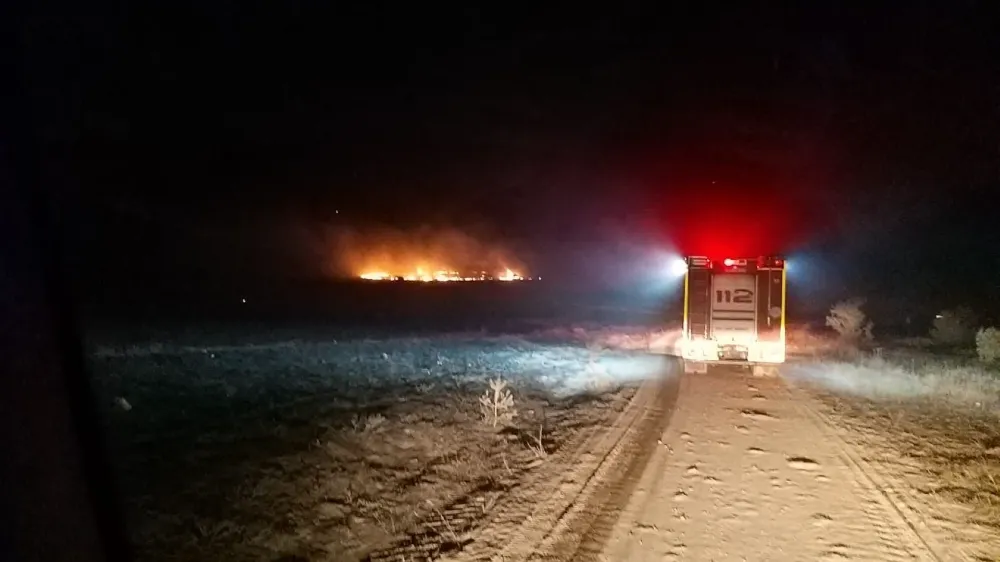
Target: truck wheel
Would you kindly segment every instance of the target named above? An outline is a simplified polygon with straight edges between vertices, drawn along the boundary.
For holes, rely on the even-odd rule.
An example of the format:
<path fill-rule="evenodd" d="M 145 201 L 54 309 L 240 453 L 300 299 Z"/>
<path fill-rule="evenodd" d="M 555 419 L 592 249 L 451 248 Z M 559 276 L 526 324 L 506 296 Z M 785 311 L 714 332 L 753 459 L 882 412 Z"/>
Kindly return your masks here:
<path fill-rule="evenodd" d="M 752 372 L 753 376 L 758 377 L 765 377 L 772 378 L 778 376 L 778 367 L 775 365 L 754 365 L 752 368 Z"/>
<path fill-rule="evenodd" d="M 698 362 L 686 360 L 684 362 L 684 372 L 687 374 L 706 374 L 708 370 L 708 364 L 704 362 Z"/>

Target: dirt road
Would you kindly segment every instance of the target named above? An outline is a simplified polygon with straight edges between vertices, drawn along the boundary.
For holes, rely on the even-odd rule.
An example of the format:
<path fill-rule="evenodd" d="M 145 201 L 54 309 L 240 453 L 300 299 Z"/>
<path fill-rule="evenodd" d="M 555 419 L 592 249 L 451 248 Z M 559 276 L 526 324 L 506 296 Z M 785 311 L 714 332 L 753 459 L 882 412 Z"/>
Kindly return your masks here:
<path fill-rule="evenodd" d="M 873 561 L 953 559 L 925 537 L 877 487 L 878 476 L 832 431 L 808 396 L 786 386 L 780 379 L 753 378 L 734 371 L 683 377 L 674 417 L 658 442 L 649 443 L 656 448 L 608 538 L 585 542 L 567 560 L 660 561 L 667 559 L 700 560 L 833 560 L 848 559 Z"/>

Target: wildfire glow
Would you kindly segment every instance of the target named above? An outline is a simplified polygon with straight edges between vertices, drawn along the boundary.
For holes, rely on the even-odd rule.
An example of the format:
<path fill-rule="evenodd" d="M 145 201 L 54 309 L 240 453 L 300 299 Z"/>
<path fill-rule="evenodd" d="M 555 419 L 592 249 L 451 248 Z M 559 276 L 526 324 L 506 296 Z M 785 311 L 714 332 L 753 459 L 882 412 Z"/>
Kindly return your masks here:
<path fill-rule="evenodd" d="M 499 241 L 478 237 L 454 228 L 417 227 L 409 230 L 374 228 L 361 231 L 346 229 L 338 231 L 334 239 L 336 260 L 332 269 L 338 278 L 346 273 L 353 277 L 371 281 L 450 282 L 499 281 L 510 282 L 528 280 L 523 262 Z"/>
<path fill-rule="evenodd" d="M 503 281 L 510 281 L 523 280 L 523 277 L 509 269 L 510 268 L 505 268 L 505 271 L 496 279 Z"/>
<path fill-rule="evenodd" d="M 429 270 L 419 267 L 413 271 L 392 274 L 382 270 L 373 270 L 362 272 L 359 276 L 363 280 L 377 281 L 396 280 L 426 282 L 456 282 L 495 281 L 521 281 L 526 280 L 522 275 L 508 268 L 495 274 L 484 271 L 462 273 L 447 269 Z"/>

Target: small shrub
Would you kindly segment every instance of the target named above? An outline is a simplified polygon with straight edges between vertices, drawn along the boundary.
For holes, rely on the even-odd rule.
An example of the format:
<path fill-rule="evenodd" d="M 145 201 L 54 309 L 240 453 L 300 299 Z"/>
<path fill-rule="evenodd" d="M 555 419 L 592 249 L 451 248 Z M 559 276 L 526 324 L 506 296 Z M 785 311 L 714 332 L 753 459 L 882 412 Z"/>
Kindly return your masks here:
<path fill-rule="evenodd" d="M 1000 359 L 1000 329 L 993 327 L 979 329 L 975 337 L 977 354 L 980 360 L 986 362 L 994 362 Z"/>
<path fill-rule="evenodd" d="M 871 341 L 873 324 L 861 309 L 865 302 L 864 299 L 854 298 L 839 302 L 832 306 L 826 318 L 826 324 L 837 332 L 842 340 L 854 343 L 861 341 Z"/>
<path fill-rule="evenodd" d="M 960 307 L 955 309 L 943 310 L 935 319 L 930 334 L 933 341 L 938 344 L 945 345 L 962 345 L 974 343 L 975 335 L 975 322 L 974 315 L 971 310 L 965 307 Z"/>
<path fill-rule="evenodd" d="M 495 428 L 499 422 L 509 423 L 516 415 L 516 411 L 514 408 L 514 400 L 511 391 L 507 389 L 507 382 L 498 377 L 489 381 L 490 390 L 486 391 L 479 399 L 480 407 L 484 422 Z"/>
<path fill-rule="evenodd" d="M 529 449 L 534 455 L 536 458 L 541 459 L 546 458 L 548 454 L 544 447 L 543 440 L 543 426 L 539 424 L 538 436 L 530 435 L 531 441 L 527 445 Z"/>
<path fill-rule="evenodd" d="M 352 426 L 355 432 L 360 433 L 369 433 L 377 430 L 385 423 L 386 419 L 382 414 L 373 414 L 365 416 L 355 415 L 352 420 Z"/>

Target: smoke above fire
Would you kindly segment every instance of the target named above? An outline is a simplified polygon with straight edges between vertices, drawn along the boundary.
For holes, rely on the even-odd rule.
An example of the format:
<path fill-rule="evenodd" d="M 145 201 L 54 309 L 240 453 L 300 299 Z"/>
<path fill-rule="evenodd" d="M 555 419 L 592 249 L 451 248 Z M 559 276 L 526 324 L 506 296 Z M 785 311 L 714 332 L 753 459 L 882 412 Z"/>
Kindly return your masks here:
<path fill-rule="evenodd" d="M 486 275 L 496 277 L 526 275 L 525 266 L 506 245 L 451 228 L 423 227 L 409 230 L 389 228 L 343 229 L 335 234 L 335 270 L 353 276 L 364 276 L 372 278 L 401 278 L 424 280 L 445 274 L 458 278 Z"/>

